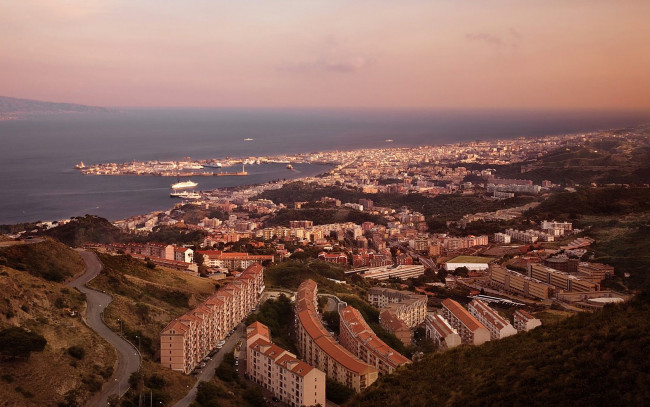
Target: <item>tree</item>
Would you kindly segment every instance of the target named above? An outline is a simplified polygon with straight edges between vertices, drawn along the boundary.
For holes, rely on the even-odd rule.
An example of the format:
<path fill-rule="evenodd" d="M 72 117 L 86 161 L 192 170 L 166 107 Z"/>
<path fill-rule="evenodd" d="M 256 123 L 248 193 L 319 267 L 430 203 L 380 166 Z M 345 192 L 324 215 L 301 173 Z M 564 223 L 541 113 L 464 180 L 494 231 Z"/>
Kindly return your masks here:
<path fill-rule="evenodd" d="M 11 359 L 20 358 L 29 358 L 30 353 L 36 351 L 43 351 L 48 341 L 42 336 L 36 333 L 28 331 L 20 327 L 10 327 L 1 331 L 0 332 L 0 354 L 4 357 Z"/>
<path fill-rule="evenodd" d="M 194 255 L 193 257 L 196 264 L 200 267 L 204 265 L 204 258 L 203 254 L 198 252 L 199 251 L 194 251 Z"/>

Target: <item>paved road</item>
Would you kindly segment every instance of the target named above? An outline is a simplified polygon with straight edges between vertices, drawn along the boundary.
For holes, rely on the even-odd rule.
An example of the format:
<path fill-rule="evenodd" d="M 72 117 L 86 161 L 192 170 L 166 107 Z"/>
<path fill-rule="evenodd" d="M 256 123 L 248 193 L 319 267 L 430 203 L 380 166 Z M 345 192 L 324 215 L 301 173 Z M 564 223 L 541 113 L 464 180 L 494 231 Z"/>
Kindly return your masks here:
<path fill-rule="evenodd" d="M 84 285 L 98 275 L 103 267 L 100 261 L 94 253 L 80 250 L 78 251 L 86 264 L 86 272 L 68 284 L 68 286 L 75 288 L 86 295 L 87 300 L 86 319 L 87 324 L 114 347 L 118 354 L 118 361 L 117 366 L 111 378 L 105 383 L 100 392 L 88 402 L 88 406 L 107 406 L 109 396 L 117 394 L 121 396 L 129 389 L 128 380 L 131 374 L 139 370 L 140 366 L 140 357 L 136 349 L 128 342 L 123 339 L 103 323 L 101 315 L 103 311 L 112 301 L 112 297 L 108 294 L 91 289 Z"/>
<path fill-rule="evenodd" d="M 245 330 L 244 324 L 240 323 L 233 334 L 227 338 L 225 343 L 221 350 L 210 360 L 202 370 L 197 377 L 197 381 L 185 397 L 177 402 L 173 407 L 188 407 L 196 398 L 198 384 L 202 381 L 209 381 L 214 375 L 216 367 L 222 362 L 225 355 L 233 350 L 238 341 L 242 338 Z M 241 361 L 239 368 L 242 369 Z"/>

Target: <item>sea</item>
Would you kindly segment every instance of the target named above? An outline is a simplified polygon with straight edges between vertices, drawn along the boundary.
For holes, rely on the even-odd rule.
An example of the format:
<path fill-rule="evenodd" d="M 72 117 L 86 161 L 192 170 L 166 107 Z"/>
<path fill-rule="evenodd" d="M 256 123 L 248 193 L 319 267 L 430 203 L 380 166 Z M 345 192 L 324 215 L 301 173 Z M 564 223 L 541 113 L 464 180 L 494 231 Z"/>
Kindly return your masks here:
<path fill-rule="evenodd" d="M 172 178 L 144 176 L 83 176 L 73 166 L 81 161 L 87 164 L 130 161 L 195 159 L 260 156 L 288 153 L 448 144 L 465 141 L 533 137 L 627 127 L 650 123 L 650 112 L 449 110 L 345 110 L 273 109 L 115 109 L 105 113 L 37 115 L 17 120 L 0 121 L 0 224 L 56 220 L 91 214 L 115 220 L 153 211 L 170 209 L 178 201 L 169 197 L 170 185 L 178 180 Z M 316 175 L 331 168 L 323 165 L 297 164 L 291 172 L 282 164 L 247 165 L 248 177 L 196 177 L 197 189 L 206 190 Z"/>

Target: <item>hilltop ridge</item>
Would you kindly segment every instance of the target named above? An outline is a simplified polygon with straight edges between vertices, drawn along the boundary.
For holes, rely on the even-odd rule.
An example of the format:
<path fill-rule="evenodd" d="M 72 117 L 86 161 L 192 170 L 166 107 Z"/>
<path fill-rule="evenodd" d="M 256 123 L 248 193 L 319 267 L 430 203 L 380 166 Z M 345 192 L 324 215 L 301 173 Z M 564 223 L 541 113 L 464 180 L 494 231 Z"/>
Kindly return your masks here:
<path fill-rule="evenodd" d="M 32 100 L 4 96 L 0 96 L 0 120 L 9 120 L 23 117 L 28 115 L 43 114 L 78 113 L 101 113 L 110 112 L 107 108 L 77 104 Z"/>

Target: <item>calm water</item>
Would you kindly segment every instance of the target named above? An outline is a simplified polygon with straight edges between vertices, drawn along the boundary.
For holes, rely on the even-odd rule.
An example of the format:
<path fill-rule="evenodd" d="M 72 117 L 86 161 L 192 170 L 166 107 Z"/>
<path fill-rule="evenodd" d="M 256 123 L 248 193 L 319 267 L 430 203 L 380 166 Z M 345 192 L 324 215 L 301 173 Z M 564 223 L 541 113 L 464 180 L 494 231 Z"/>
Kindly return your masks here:
<path fill-rule="evenodd" d="M 156 177 L 116 177 L 82 176 L 73 167 L 75 163 L 121 162 L 133 160 L 178 159 L 187 156 L 197 159 L 267 155 L 285 152 L 301 152 L 386 146 L 385 139 L 394 139 L 392 146 L 429 145 L 481 139 L 528 137 L 629 126 L 650 122 L 650 114 L 587 112 L 560 113 L 556 112 L 488 112 L 438 111 L 430 112 L 279 110 L 169 110 L 126 110 L 109 114 L 81 116 L 52 116 L 19 121 L 0 122 L 0 224 L 40 220 L 53 220 L 91 213 L 113 220 L 140 213 L 169 208 L 176 202 L 168 197 L 169 186 L 175 179 Z M 276 179 L 314 175 L 324 170 L 323 166 L 297 165 L 295 171 L 287 171 L 282 164 L 247 166 L 248 177 L 195 177 L 200 189 L 204 189 L 264 182 Z M 243 138 L 254 138 L 251 143 Z"/>

